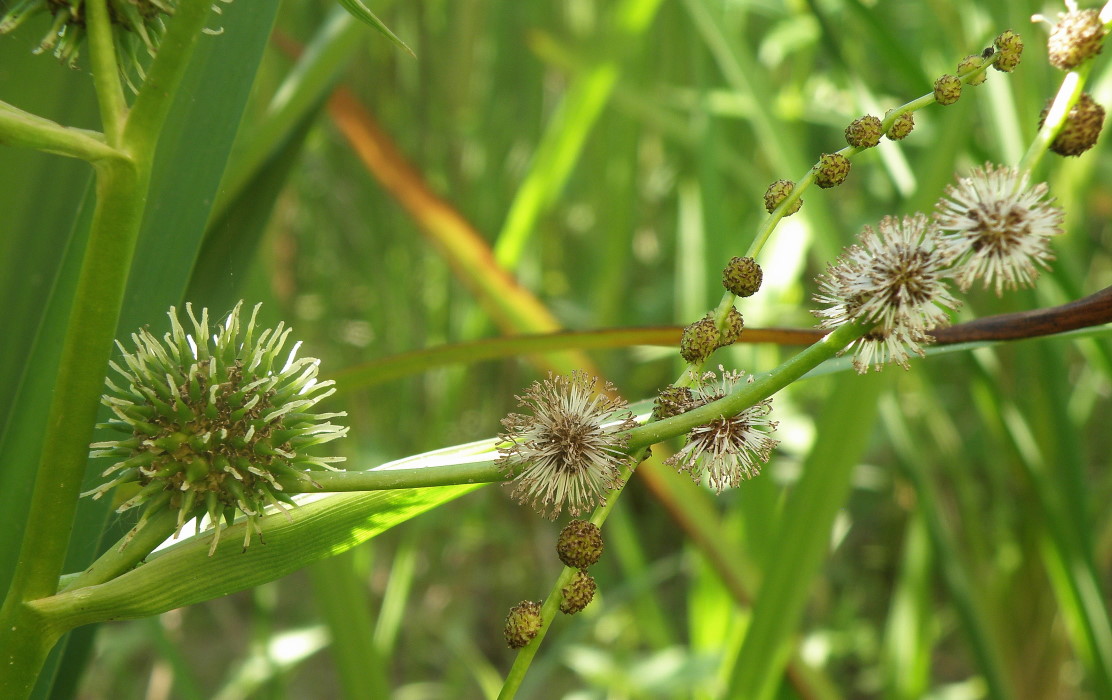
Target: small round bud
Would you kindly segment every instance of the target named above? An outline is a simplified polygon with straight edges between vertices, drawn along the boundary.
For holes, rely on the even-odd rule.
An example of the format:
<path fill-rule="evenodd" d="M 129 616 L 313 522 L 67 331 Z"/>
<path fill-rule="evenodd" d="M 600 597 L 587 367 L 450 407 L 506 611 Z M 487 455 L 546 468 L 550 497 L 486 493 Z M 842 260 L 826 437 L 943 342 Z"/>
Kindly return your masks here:
<path fill-rule="evenodd" d="M 1052 65 L 1063 70 L 1070 70 L 1101 51 L 1105 30 L 1100 18 L 1100 12 L 1095 9 L 1068 12 L 1060 20 L 1052 29 L 1048 41 L 1048 59 Z"/>
<path fill-rule="evenodd" d="M 660 420 L 682 414 L 693 406 L 694 398 L 691 389 L 687 387 L 669 385 L 660 390 L 654 402 L 653 415 L 655 419 Z"/>
<path fill-rule="evenodd" d="M 1012 30 L 1006 30 L 996 37 L 994 44 L 995 48 L 999 55 L 993 66 L 996 70 L 1004 72 L 1011 72 L 1017 67 L 1021 59 L 1023 48 L 1022 38 Z"/>
<path fill-rule="evenodd" d="M 506 619 L 504 631 L 504 636 L 510 648 L 517 649 L 525 647 L 538 633 L 542 627 L 541 604 L 536 602 L 528 601 L 523 601 L 511 609 Z"/>
<path fill-rule="evenodd" d="M 937 102 L 942 105 L 949 105 L 954 103 L 960 98 L 962 87 L 961 79 L 954 75 L 947 74 L 938 78 L 934 84 L 934 96 Z"/>
<path fill-rule="evenodd" d="M 896 118 L 886 133 L 886 137 L 891 140 L 901 140 L 911 133 L 914 127 L 914 116 L 913 112 L 905 112 Z M 891 114 L 891 110 L 885 114 L 885 119 Z"/>
<path fill-rule="evenodd" d="M 1078 101 L 1069 112 L 1062 129 L 1050 146 L 1051 151 L 1063 156 L 1077 156 L 1094 146 L 1101 132 L 1105 115 L 1105 109 L 1086 93 L 1082 93 Z M 1039 128 L 1043 125 L 1051 105 L 1051 99 L 1040 113 Z"/>
<path fill-rule="evenodd" d="M 794 185 L 793 181 L 781 179 L 776 181 L 769 185 L 764 195 L 764 203 L 767 212 L 771 214 L 780 204 L 794 190 Z M 790 216 L 799 210 L 804 201 L 800 198 L 795 201 L 784 214 L 784 216 Z"/>
<path fill-rule="evenodd" d="M 748 297 L 757 292 L 761 285 L 763 277 L 762 267 L 752 257 L 733 257 L 723 271 L 723 285 L 728 292 L 740 297 Z"/>
<path fill-rule="evenodd" d="M 561 532 L 558 538 L 556 547 L 558 555 L 562 563 L 566 566 L 579 569 L 585 569 L 597 562 L 601 556 L 604 546 L 601 531 L 596 525 L 588 521 L 577 519 L 571 521 Z"/>
<path fill-rule="evenodd" d="M 881 119 L 871 115 L 867 115 L 852 122 L 845 130 L 845 137 L 848 144 L 856 148 L 869 148 L 877 146 L 882 134 Z"/>
<path fill-rule="evenodd" d="M 693 364 L 698 364 L 707 359 L 714 350 L 718 348 L 719 331 L 713 320 L 704 318 L 689 325 L 684 329 L 680 345 L 680 353 L 684 360 Z"/>
<path fill-rule="evenodd" d="M 957 75 L 964 76 L 982 67 L 986 58 L 979 54 L 974 54 L 966 57 L 960 61 L 957 67 Z M 982 84 L 987 78 L 987 72 L 982 72 L 968 81 L 969 85 L 974 86 Z"/>
<path fill-rule="evenodd" d="M 720 332 L 720 342 L 719 347 L 724 347 L 733 344 L 739 340 L 744 329 L 744 323 L 742 314 L 735 308 L 731 307 L 726 318 L 725 327 Z"/>
<path fill-rule="evenodd" d="M 560 611 L 566 614 L 574 614 L 580 612 L 592 601 L 598 586 L 594 579 L 584 571 L 579 570 L 568 585 L 562 588 L 562 599 L 560 605 Z"/>
<path fill-rule="evenodd" d="M 850 168 L 850 162 L 845 156 L 838 153 L 822 155 L 816 167 L 816 184 L 822 188 L 830 188 L 841 184 L 847 178 Z"/>

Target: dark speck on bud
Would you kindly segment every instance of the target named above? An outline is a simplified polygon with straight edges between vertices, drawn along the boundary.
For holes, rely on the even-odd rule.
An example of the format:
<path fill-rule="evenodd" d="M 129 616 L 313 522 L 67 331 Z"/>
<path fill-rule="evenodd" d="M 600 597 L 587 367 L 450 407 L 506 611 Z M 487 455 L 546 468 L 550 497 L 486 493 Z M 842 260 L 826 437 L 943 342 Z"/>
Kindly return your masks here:
<path fill-rule="evenodd" d="M 562 589 L 562 599 L 560 605 L 560 611 L 566 614 L 574 614 L 580 612 L 592 601 L 598 586 L 593 578 L 583 570 L 577 572 L 570 583 Z"/>
<path fill-rule="evenodd" d="M 891 140 L 901 140 L 910 134 L 914 127 L 914 113 L 909 111 L 898 116 L 891 125 L 886 133 L 886 137 Z M 885 114 L 887 118 L 891 111 Z"/>
<path fill-rule="evenodd" d="M 837 153 L 822 155 L 816 167 L 816 184 L 822 188 L 829 188 L 839 185 L 844 182 L 850 170 L 850 162 L 844 155 Z"/>
<path fill-rule="evenodd" d="M 954 75 L 947 74 L 940 77 L 935 81 L 933 90 L 936 101 L 942 105 L 949 105 L 955 103 L 960 98 L 962 87 L 961 79 Z"/>
<path fill-rule="evenodd" d="M 576 519 L 570 522 L 561 532 L 558 538 L 556 547 L 559 558 L 566 566 L 579 569 L 585 569 L 596 563 L 601 556 L 604 546 L 601 530 L 594 524 L 589 521 Z"/>
<path fill-rule="evenodd" d="M 723 271 L 723 285 L 728 292 L 740 297 L 749 297 L 758 291 L 762 283 L 763 273 L 761 266 L 751 257 L 733 257 Z"/>
<path fill-rule="evenodd" d="M 692 364 L 699 364 L 706 360 L 714 350 L 719 347 L 719 330 L 712 319 L 704 318 L 689 325 L 684 329 L 680 345 L 680 353 L 684 360 Z"/>
<path fill-rule="evenodd" d="M 993 66 L 997 70 L 1004 72 L 1012 72 L 1019 64 L 1022 56 L 1023 42 L 1019 34 L 1011 30 L 1005 30 L 995 39 L 994 46 L 999 55 Z"/>
<path fill-rule="evenodd" d="M 1054 66 L 1063 70 L 1070 70 L 1101 51 L 1105 32 L 1104 26 L 1100 18 L 1100 12 L 1094 8 L 1066 13 L 1051 31 L 1048 41 L 1048 60 Z"/>
<path fill-rule="evenodd" d="M 1101 132 L 1106 110 L 1086 93 L 1082 93 L 1078 101 L 1069 112 L 1062 129 L 1050 146 L 1051 151 L 1063 156 L 1078 156 L 1091 148 L 1096 142 Z M 1041 128 L 1049 111 L 1052 101 L 1049 101 L 1040 114 L 1039 128 Z"/>
<path fill-rule="evenodd" d="M 523 601 L 511 609 L 506 619 L 504 633 L 508 646 L 513 649 L 519 649 L 524 647 L 535 638 L 542 626 L 541 603 L 530 601 Z"/>
<path fill-rule="evenodd" d="M 767 212 L 771 214 L 790 194 L 794 188 L 794 183 L 789 180 L 782 179 L 776 181 L 769 185 L 764 195 L 764 203 Z M 799 198 L 784 212 L 784 216 L 789 216 L 799 210 L 803 203 L 803 199 Z"/>
<path fill-rule="evenodd" d="M 856 148 L 869 148 L 877 146 L 883 133 L 880 119 L 871 115 L 867 115 L 852 122 L 845 130 L 845 137 L 848 144 Z"/>

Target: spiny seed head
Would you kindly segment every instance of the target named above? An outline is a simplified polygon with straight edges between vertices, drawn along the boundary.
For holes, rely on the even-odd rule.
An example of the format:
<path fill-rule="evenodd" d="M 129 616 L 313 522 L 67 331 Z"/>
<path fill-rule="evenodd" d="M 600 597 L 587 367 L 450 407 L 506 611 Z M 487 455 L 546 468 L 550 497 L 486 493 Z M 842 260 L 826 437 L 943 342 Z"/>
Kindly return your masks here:
<path fill-rule="evenodd" d="M 985 57 L 979 54 L 974 54 L 966 57 L 960 61 L 957 67 L 957 76 L 964 76 L 980 68 L 984 65 Z M 969 80 L 968 84 L 972 86 L 976 86 L 981 84 L 987 79 L 987 72 L 982 72 Z"/>
<path fill-rule="evenodd" d="M 685 361 L 692 364 L 698 364 L 706 360 L 714 350 L 719 347 L 719 331 L 713 320 L 708 318 L 703 318 L 685 327 L 680 341 L 680 354 Z"/>
<path fill-rule="evenodd" d="M 937 247 L 954 262 L 951 274 L 964 292 L 979 278 L 983 279 L 985 288 L 994 285 L 998 296 L 1006 286 L 1010 289 L 1032 286 L 1041 268 L 1046 268 L 1053 255 L 1050 246 L 1050 238 L 1062 233 L 1063 211 L 1049 198 L 1047 184 L 1030 186 L 1028 175 L 1015 169 L 988 164 L 959 179 L 956 186 L 948 187 L 945 195 L 936 205 L 935 222 L 940 231 Z"/>
<path fill-rule="evenodd" d="M 1011 72 L 1018 66 L 1022 58 L 1023 42 L 1019 34 L 1009 29 L 998 35 L 994 41 L 994 46 L 998 55 L 993 65 L 996 70 L 1004 72 Z"/>
<path fill-rule="evenodd" d="M 816 172 L 816 184 L 822 188 L 829 188 L 839 185 L 844 182 L 850 171 L 850 162 L 844 155 L 837 153 L 831 154 L 822 154 L 818 163 L 815 168 Z"/>
<path fill-rule="evenodd" d="M 1098 139 L 1102 129 L 1105 116 L 1105 109 L 1087 93 L 1082 93 L 1077 102 L 1069 111 L 1062 129 L 1050 146 L 1050 150 L 1062 156 L 1078 156 L 1093 147 Z M 1053 100 L 1046 104 L 1040 115 L 1039 126 L 1041 130 L 1049 111 Z"/>
<path fill-rule="evenodd" d="M 601 531 L 595 524 L 588 521 L 576 519 L 571 521 L 561 532 L 557 541 L 557 552 L 561 561 L 566 566 L 579 569 L 586 569 L 596 563 L 602 555 L 604 545 Z"/>
<path fill-rule="evenodd" d="M 940 77 L 935 81 L 933 88 L 935 100 L 941 105 L 949 105 L 955 103 L 960 97 L 962 89 L 962 84 L 961 79 L 954 75 L 947 74 Z"/>
<path fill-rule="evenodd" d="M 739 297 L 749 297 L 756 293 L 759 289 L 763 280 L 763 271 L 760 265 L 751 257 L 733 257 L 723 271 L 723 285 L 726 290 Z"/>
<path fill-rule="evenodd" d="M 856 148 L 869 148 L 874 147 L 878 144 L 883 132 L 880 119 L 870 114 L 853 121 L 845 130 L 845 137 L 848 144 Z"/>
<path fill-rule="evenodd" d="M 542 626 L 543 622 L 541 614 L 541 602 L 523 601 L 517 605 L 511 608 L 505 621 L 504 634 L 508 646 L 512 649 L 519 649 L 524 647 L 537 636 Z"/>
<path fill-rule="evenodd" d="M 653 415 L 655 419 L 660 420 L 679 415 L 691 408 L 693 404 L 693 394 L 688 387 L 669 385 L 660 390 L 654 402 Z"/>
<path fill-rule="evenodd" d="M 1071 70 L 1089 58 L 1101 52 L 1104 37 L 1106 32 L 1097 9 L 1075 10 L 1061 16 L 1060 21 L 1053 27 L 1048 40 L 1048 60 L 1054 66 L 1063 70 Z"/>
<path fill-rule="evenodd" d="M 723 347 L 731 345 L 739 340 L 744 330 L 744 321 L 741 313 L 736 308 L 732 307 L 728 311 L 724 326 L 720 333 L 719 347 Z"/>
<path fill-rule="evenodd" d="M 898 116 L 893 122 L 886 133 L 886 137 L 891 140 L 901 140 L 910 134 L 914 127 L 914 113 L 909 111 Z M 886 120 L 891 111 L 891 109 L 886 115 Z"/>
<path fill-rule="evenodd" d="M 931 342 L 930 329 L 948 324 L 947 310 L 956 308 L 957 302 L 950 293 L 945 282 L 951 260 L 950 254 L 938 246 L 938 230 L 921 214 L 901 220 L 886 216 L 875 230 L 866 226 L 859 238 L 859 244 L 849 247 L 819 279 L 820 291 L 815 300 L 828 306 L 815 314 L 823 319 L 820 327 L 832 329 L 848 323 L 866 323 L 874 326 L 874 332 L 847 347 L 855 349 L 854 367 L 863 373 L 871 363 L 878 369 L 889 360 L 907 368 L 908 351 L 923 355 L 920 343 Z"/>
<path fill-rule="evenodd" d="M 623 448 L 627 439 L 623 432 L 636 425 L 621 398 L 606 395 L 615 388 L 607 382 L 600 391 L 596 390 L 596 379 L 576 370 L 570 377 L 550 374 L 547 380 L 532 383 L 523 396 L 516 397 L 520 406 L 530 409 L 533 415 L 511 414 L 501 421 L 508 432 L 499 437 L 509 445 L 499 448 L 498 464 L 507 475 L 514 477 L 512 497 L 520 503 L 527 503 L 554 519 L 566 506 L 574 516 L 603 502 L 605 493 L 622 485 L 620 467 L 629 459 Z"/>
<path fill-rule="evenodd" d="M 584 609 L 593 599 L 597 589 L 597 585 L 594 579 L 584 571 L 580 570 L 574 576 L 571 582 L 561 589 L 562 595 L 560 606 L 560 611 L 565 614 L 575 614 Z"/>
<path fill-rule="evenodd" d="M 779 443 L 767 434 L 776 429 L 777 423 L 767 420 L 771 409 L 771 399 L 765 399 L 732 416 L 719 418 L 692 430 L 688 435 L 684 447 L 665 462 L 681 472 L 687 472 L 698 482 L 705 473 L 710 486 L 719 492 L 725 488 L 738 486 L 742 480 L 755 477 L 760 471 L 760 464 L 769 460 L 772 449 Z M 720 366 L 721 380 L 711 371 L 698 378 L 695 405 L 701 406 L 731 394 L 745 373 L 738 371 L 727 372 Z"/>
<path fill-rule="evenodd" d="M 107 8 L 116 52 L 123 76 L 130 83 L 130 74 L 143 78 L 142 54 L 154 55 L 165 32 L 165 20 L 175 12 L 178 0 L 107 0 Z M 47 11 L 54 17 L 50 27 L 34 53 L 52 52 L 56 58 L 72 67 L 76 65 L 86 34 L 86 9 L 84 0 L 26 0 L 10 4 L 11 8 L 0 20 L 0 34 L 10 33 L 28 18 Z"/>
<path fill-rule="evenodd" d="M 260 305 L 256 305 L 245 327 L 240 322 L 241 301 L 212 335 L 206 308 L 197 319 L 190 304 L 185 307 L 194 331 L 187 334 L 172 306 L 169 312 L 171 330 L 160 339 L 145 328 L 132 335 L 133 352 L 117 342 L 123 359 L 109 364 L 123 381 L 105 380 L 110 391 L 101 400 L 116 416 L 103 426 L 126 434 L 121 439 L 91 444 L 90 457 L 118 460 L 101 474 L 110 480 L 83 495 L 99 498 L 120 484 L 138 489 L 117 510 L 145 505 L 139 528 L 163 508 L 176 511 L 179 534 L 185 523 L 209 516 L 215 531 L 209 554 L 215 552 L 225 519 L 230 522 L 237 511 L 248 516 L 243 547 L 248 547 L 252 533 L 262 534 L 258 521 L 268 505 L 285 511 L 283 504 L 294 504 L 286 490 L 307 469 L 331 466 L 344 458 L 307 456 L 305 449 L 345 436 L 348 429 L 328 422 L 344 413 L 311 413 L 310 408 L 334 392 L 333 381 L 316 381 L 319 361 L 313 358 L 296 359 L 297 342 L 286 359 L 279 356 L 291 330 L 283 325 L 257 333 L 255 322 Z"/>
<path fill-rule="evenodd" d="M 766 210 L 769 214 L 773 213 L 783 200 L 787 198 L 794 189 L 794 183 L 789 180 L 782 179 L 776 181 L 769 185 L 764 195 L 764 202 Z M 803 204 L 803 200 L 799 198 L 784 212 L 784 216 L 789 216 L 797 212 Z"/>

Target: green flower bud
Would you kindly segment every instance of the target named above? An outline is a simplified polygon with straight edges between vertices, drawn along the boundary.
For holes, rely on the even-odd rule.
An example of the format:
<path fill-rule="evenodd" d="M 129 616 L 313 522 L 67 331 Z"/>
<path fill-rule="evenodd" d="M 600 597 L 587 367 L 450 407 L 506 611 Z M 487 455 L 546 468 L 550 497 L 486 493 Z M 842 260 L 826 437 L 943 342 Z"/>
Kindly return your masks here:
<path fill-rule="evenodd" d="M 704 318 L 689 325 L 684 329 L 680 345 L 680 353 L 684 360 L 692 364 L 698 364 L 707 359 L 718 346 L 719 336 L 719 331 L 713 320 Z"/>
<path fill-rule="evenodd" d="M 568 523 L 558 537 L 556 549 L 561 562 L 566 566 L 579 569 L 585 569 L 596 563 L 601 556 L 604 546 L 601 530 L 594 524 L 588 521 L 577 519 Z"/>
<path fill-rule="evenodd" d="M 723 285 L 728 292 L 740 297 L 749 297 L 756 293 L 760 288 L 763 278 L 763 272 L 761 267 L 752 257 L 733 257 L 723 271 Z"/>
<path fill-rule="evenodd" d="M 1062 129 L 1050 146 L 1050 150 L 1062 156 L 1078 156 L 1095 145 L 1102 129 L 1105 112 L 1104 108 L 1093 100 L 1089 93 L 1082 93 L 1078 101 L 1071 109 L 1067 116 Z M 1043 125 L 1052 103 L 1050 99 L 1040 114 L 1039 129 Z"/>
<path fill-rule="evenodd" d="M 1048 40 L 1048 59 L 1052 65 L 1063 70 L 1070 70 L 1101 51 L 1105 32 L 1104 26 L 1100 19 L 1100 12 L 1094 8 L 1066 13 L 1053 28 Z"/>
<path fill-rule="evenodd" d="M 856 148 L 870 148 L 878 145 L 880 138 L 883 133 L 880 119 L 871 115 L 867 115 L 852 122 L 845 130 L 845 137 L 848 144 Z"/>
<path fill-rule="evenodd" d="M 1022 56 L 1023 46 L 1022 38 L 1012 30 L 1006 30 L 995 39 L 994 45 L 999 55 L 993 66 L 997 70 L 1004 72 L 1012 72 L 1019 64 Z"/>
<path fill-rule="evenodd" d="M 131 336 L 136 349 L 130 353 L 118 342 L 123 361 L 109 364 L 124 380 L 118 385 L 108 378 L 108 391 L 101 400 L 116 416 L 104 426 L 127 434 L 127 438 L 91 444 L 91 458 L 110 457 L 119 460 L 101 474 L 112 479 L 83 495 L 99 498 L 118 485 L 134 485 L 139 491 L 118 508 L 118 513 L 142 504 L 146 507 L 133 534 L 161 509 L 176 510 L 178 533 L 187 523 L 208 516 L 215 531 L 209 554 L 215 552 L 225 520 L 230 523 L 238 511 L 248 517 L 243 547 L 248 547 L 252 533 L 261 533 L 258 521 L 268 505 L 283 510 L 294 502 L 285 490 L 308 468 L 330 466 L 344 458 L 307 456 L 305 449 L 343 437 L 349 431 L 328 421 L 345 413 L 310 413 L 312 407 L 335 391 L 332 381 L 317 382 L 318 359 L 293 357 L 297 347 L 287 357 L 278 357 L 291 330 L 282 325 L 256 334 L 255 321 L 260 305 L 256 305 L 245 328 L 240 326 L 241 301 L 212 335 L 206 308 L 198 321 L 189 303 L 185 307 L 194 330 L 187 335 L 173 306 L 169 312 L 171 331 L 159 339 L 145 328 Z"/>
<path fill-rule="evenodd" d="M 886 133 L 886 137 L 891 140 L 901 140 L 911 133 L 914 127 L 914 113 L 909 111 L 898 116 L 891 125 Z M 885 116 L 885 120 L 891 114 L 892 110 L 889 110 Z"/>
<path fill-rule="evenodd" d="M 724 347 L 733 344 L 739 340 L 744 329 L 744 323 L 742 314 L 735 308 L 731 307 L 727 315 L 725 326 L 720 333 L 720 342 L 719 347 Z"/>
<path fill-rule="evenodd" d="M 935 81 L 933 90 L 936 101 L 941 105 L 949 105 L 954 103 L 960 98 L 962 87 L 961 79 L 954 75 L 947 74 L 940 77 Z"/>
<path fill-rule="evenodd" d="M 847 178 L 850 168 L 850 162 L 844 155 L 837 153 L 823 154 L 820 158 L 819 163 L 815 166 L 816 174 L 815 183 L 822 188 L 830 188 L 841 184 Z"/>
<path fill-rule="evenodd" d="M 975 54 L 966 57 L 960 61 L 957 67 L 957 76 L 964 76 L 982 67 L 986 58 L 979 54 Z M 987 78 L 987 72 L 981 72 L 975 77 L 971 78 L 968 82 L 969 85 L 974 86 L 982 84 Z"/>
<path fill-rule="evenodd" d="M 693 406 L 693 395 L 690 388 L 672 385 L 668 385 L 661 390 L 654 401 L 653 417 L 659 420 L 679 415 Z"/>
<path fill-rule="evenodd" d="M 575 575 L 571 582 L 566 586 L 562 588 L 562 598 L 559 610 L 565 614 L 574 614 L 579 612 L 583 609 L 592 601 L 598 587 L 594 579 L 584 571 L 580 570 Z"/>
<path fill-rule="evenodd" d="M 769 185 L 764 195 L 764 203 L 767 212 L 771 214 L 779 205 L 782 201 L 790 195 L 794 188 L 794 182 L 782 179 L 776 181 Z M 795 201 L 784 214 L 784 216 L 790 216 L 799 210 L 804 201 L 800 198 Z"/>
<path fill-rule="evenodd" d="M 542 626 L 541 604 L 537 602 L 523 601 L 510 610 L 505 622 L 504 635 L 509 647 L 513 649 L 519 649 L 524 647 L 537 636 Z"/>

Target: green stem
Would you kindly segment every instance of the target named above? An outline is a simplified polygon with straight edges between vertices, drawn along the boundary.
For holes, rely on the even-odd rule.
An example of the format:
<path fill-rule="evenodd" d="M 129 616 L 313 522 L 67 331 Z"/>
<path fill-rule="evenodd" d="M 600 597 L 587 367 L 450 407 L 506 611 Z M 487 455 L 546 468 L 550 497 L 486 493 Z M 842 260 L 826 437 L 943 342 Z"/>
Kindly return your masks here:
<path fill-rule="evenodd" d="M 121 542 L 126 541 L 126 545 L 114 544 L 83 572 L 75 576 L 63 576 L 58 589 L 60 593 L 106 582 L 130 570 L 142 562 L 144 558 L 173 534 L 177 528 L 177 512 L 170 509 L 163 509 L 147 522 L 133 528 Z"/>
<path fill-rule="evenodd" d="M 121 157 L 121 153 L 106 144 L 104 135 L 96 132 L 65 127 L 55 122 L 25 111 L 0 100 L 0 143 L 16 147 L 25 147 L 94 162 L 99 160 L 116 159 Z"/>
<path fill-rule="evenodd" d="M 87 4 L 87 30 L 91 69 L 103 126 L 109 144 L 117 146 L 122 142 L 123 126 L 127 117 L 127 106 L 120 77 L 120 71 L 116 56 L 113 29 L 107 7 L 107 0 L 90 0 Z"/>
<path fill-rule="evenodd" d="M 1092 61 L 1088 61 L 1077 70 L 1069 72 L 1063 80 L 1041 128 L 1018 165 L 1018 170 L 1030 172 L 1034 170 L 1064 126 L 1069 112 L 1077 102 L 1082 92 L 1092 65 Z"/>
<path fill-rule="evenodd" d="M 0 667 L 4 668 L 0 676 L 0 697 L 13 700 L 29 696 L 34 688 L 39 672 L 53 646 L 66 628 L 52 623 L 26 604 L 17 602 L 10 610 L 6 604 L 2 623 L 0 627 Z"/>

